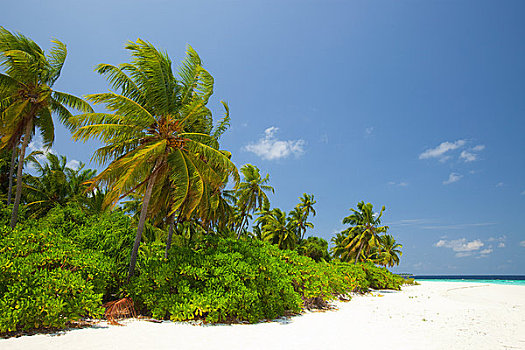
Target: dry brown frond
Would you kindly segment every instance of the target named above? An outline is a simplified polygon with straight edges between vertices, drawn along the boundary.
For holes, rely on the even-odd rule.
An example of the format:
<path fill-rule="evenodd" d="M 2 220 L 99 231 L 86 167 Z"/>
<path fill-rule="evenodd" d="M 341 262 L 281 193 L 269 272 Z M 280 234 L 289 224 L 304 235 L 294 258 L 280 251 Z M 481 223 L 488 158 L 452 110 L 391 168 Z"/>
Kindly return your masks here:
<path fill-rule="evenodd" d="M 110 324 L 122 326 L 122 324 L 118 323 L 117 320 L 123 319 L 131 317 L 136 318 L 133 300 L 127 297 L 117 300 L 108 302 L 103 305 L 106 309 L 105 313 L 105 317 Z"/>

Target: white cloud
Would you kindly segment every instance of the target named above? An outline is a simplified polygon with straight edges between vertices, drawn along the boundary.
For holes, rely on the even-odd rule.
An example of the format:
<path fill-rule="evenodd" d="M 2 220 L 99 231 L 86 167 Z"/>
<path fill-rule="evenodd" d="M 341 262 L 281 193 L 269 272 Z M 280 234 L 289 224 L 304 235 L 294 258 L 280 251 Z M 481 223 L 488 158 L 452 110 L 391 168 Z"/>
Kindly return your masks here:
<path fill-rule="evenodd" d="M 525 247 L 525 240 L 523 241 L 521 241 L 519 245 L 523 247 Z"/>
<path fill-rule="evenodd" d="M 455 252 L 470 252 L 478 250 L 485 245 L 481 240 L 478 239 L 468 242 L 465 237 L 460 239 L 452 240 L 440 240 L 434 244 L 437 247 L 451 248 Z"/>
<path fill-rule="evenodd" d="M 502 182 L 500 182 L 496 184 L 496 187 L 500 187 L 504 186 L 504 183 Z"/>
<path fill-rule="evenodd" d="M 406 182 L 401 182 L 397 183 L 393 181 L 389 181 L 388 184 L 394 186 L 404 187 L 408 186 L 408 183 Z"/>
<path fill-rule="evenodd" d="M 374 127 L 367 127 L 365 130 L 365 132 L 366 136 L 370 136 L 373 132 L 374 131 Z"/>
<path fill-rule="evenodd" d="M 460 159 L 462 159 L 466 162 L 471 162 L 477 160 L 477 154 L 474 154 L 464 150 L 465 151 L 462 151 L 460 155 Z"/>
<path fill-rule="evenodd" d="M 80 166 L 80 162 L 77 160 L 73 160 L 75 159 L 71 160 L 66 163 L 66 167 L 70 168 L 74 170 L 77 170 Z"/>
<path fill-rule="evenodd" d="M 478 145 L 472 148 L 472 150 L 476 152 L 477 152 L 481 151 L 485 149 L 485 145 Z"/>
<path fill-rule="evenodd" d="M 42 154 L 35 157 L 39 162 L 44 162 L 48 159 L 46 157 L 49 153 L 57 155 L 55 154 L 57 154 L 53 149 L 49 148 L 44 148 L 43 143 L 42 137 L 39 135 L 35 135 L 31 141 L 28 145 L 26 155 L 27 156 L 32 152 L 38 151 L 42 152 Z"/>
<path fill-rule="evenodd" d="M 454 142 L 444 142 L 437 146 L 438 147 L 428 149 L 419 155 L 419 159 L 424 159 L 435 158 L 446 159 L 450 158 L 444 154 L 449 151 L 457 149 L 465 145 L 466 141 L 464 140 L 459 140 Z"/>
<path fill-rule="evenodd" d="M 505 243 L 501 242 L 496 246 L 499 248 L 504 248 L 505 247 Z"/>
<path fill-rule="evenodd" d="M 299 156 L 303 154 L 304 152 L 305 141 L 301 139 L 295 140 L 279 140 L 275 138 L 275 133 L 280 129 L 273 126 L 266 129 L 264 137 L 260 139 L 255 143 L 249 144 L 243 147 L 243 150 L 254 153 L 264 159 L 271 160 L 285 158 L 291 155 Z"/>
<path fill-rule="evenodd" d="M 493 252 L 493 249 L 491 248 L 486 248 L 488 249 L 481 250 L 480 253 L 482 255 L 487 255 Z"/>
<path fill-rule="evenodd" d="M 472 162 L 478 160 L 478 154 L 472 152 L 479 152 L 485 149 L 485 145 L 478 145 L 474 147 L 473 147 L 468 151 L 466 150 L 462 151 L 459 158 L 464 161 L 467 162 Z"/>
<path fill-rule="evenodd" d="M 454 255 L 459 258 L 465 257 L 472 256 L 472 253 L 470 252 L 459 252 Z"/>
<path fill-rule="evenodd" d="M 449 176 L 449 178 L 447 180 L 443 181 L 443 184 L 447 185 L 458 181 L 463 177 L 462 175 L 455 173 L 451 173 Z"/>
<path fill-rule="evenodd" d="M 32 152 L 39 151 L 43 153 L 34 157 L 39 163 L 43 165 L 43 164 L 47 163 L 47 155 L 50 154 L 59 155 L 54 149 L 50 148 L 44 148 L 42 139 L 41 135 L 35 135 L 29 144 L 27 148 L 26 157 Z M 77 170 L 80 165 L 80 161 L 73 159 L 74 160 L 69 160 L 66 164 L 67 167 Z M 35 170 L 30 162 L 28 165 L 28 170 Z"/>

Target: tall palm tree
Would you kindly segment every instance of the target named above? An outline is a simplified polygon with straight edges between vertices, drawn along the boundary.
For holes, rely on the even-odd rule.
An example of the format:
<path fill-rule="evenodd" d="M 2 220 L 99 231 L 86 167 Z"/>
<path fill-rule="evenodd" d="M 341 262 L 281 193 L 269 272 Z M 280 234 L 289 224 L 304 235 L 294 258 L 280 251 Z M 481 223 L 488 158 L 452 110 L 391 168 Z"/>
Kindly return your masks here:
<path fill-rule="evenodd" d="M 93 179 L 92 186 L 101 184 L 108 189 L 107 202 L 112 205 L 132 193 L 142 194 L 143 198 L 134 245 L 132 250 L 128 274 L 128 280 L 133 276 L 136 264 L 137 255 L 152 194 L 161 192 L 168 181 L 175 190 L 171 192 L 172 200 L 169 215 L 181 208 L 184 216 L 191 213 L 203 198 L 205 184 L 218 189 L 222 184 L 224 174 L 228 174 L 238 183 L 238 173 L 227 152 L 220 152 L 217 137 L 227 127 L 228 119 L 223 119 L 214 129 L 211 112 L 206 106 L 213 91 L 213 78 L 203 67 L 198 55 L 189 45 L 177 79 L 172 71 L 171 62 L 167 54 L 159 51 L 149 43 L 138 38 L 137 42 L 128 42 L 125 48 L 131 52 L 131 62 L 118 65 L 101 64 L 96 69 L 98 73 L 106 76 L 111 86 L 120 93 L 111 92 L 88 95 L 87 99 L 96 104 L 102 103 L 112 113 L 88 113 L 77 116 L 72 120 L 76 128 L 73 138 L 84 141 L 94 137 L 100 139 L 106 145 L 96 151 L 93 158 L 102 164 L 111 161 L 105 170 Z"/>
<path fill-rule="evenodd" d="M 314 216 L 316 216 L 316 212 L 314 208 L 312 207 L 317 203 L 314 199 L 314 195 L 312 194 L 308 194 L 304 193 L 300 198 L 299 196 L 300 202 L 298 206 L 300 209 L 304 210 L 306 216 L 307 218 L 311 212 Z"/>
<path fill-rule="evenodd" d="M 266 184 L 269 182 L 269 177 L 268 173 L 264 178 L 261 177 L 259 169 L 255 166 L 250 164 L 246 164 L 240 169 L 244 179 L 238 186 L 237 193 L 237 204 L 241 211 L 241 220 L 238 229 L 237 239 L 239 239 L 242 231 L 247 222 L 247 214 L 261 208 L 265 205 L 269 206 L 269 201 L 265 191 L 270 191 L 274 194 L 274 188 Z"/>
<path fill-rule="evenodd" d="M 387 234 L 380 237 L 380 246 L 376 250 L 375 259 L 378 264 L 385 266 L 392 267 L 395 265 L 399 265 L 400 259 L 402 252 L 400 249 L 402 245 L 397 243 L 392 235 Z"/>
<path fill-rule="evenodd" d="M 279 249 L 288 249 L 292 250 L 295 248 L 297 241 L 296 233 L 289 223 L 287 219 L 286 213 L 278 208 L 271 209 L 271 214 L 268 216 L 267 221 L 262 228 L 262 234 L 263 240 L 270 242 L 270 243 L 278 245 Z"/>
<path fill-rule="evenodd" d="M 23 137 L 23 142 L 18 155 L 17 183 L 14 204 L 10 224 L 13 229 L 16 224 L 22 189 L 22 173 L 26 149 L 37 126 L 40 131 L 45 147 L 51 146 L 54 140 L 54 127 L 52 113 L 56 114 L 66 126 L 70 127 L 69 120 L 72 116 L 66 107 L 70 107 L 83 112 L 92 112 L 91 107 L 81 99 L 71 95 L 53 90 L 52 86 L 60 75 L 67 53 L 66 45 L 57 40 L 52 40 L 54 45 L 46 56 L 43 50 L 32 40 L 20 34 L 13 34 L 4 28 L 0 26 L 0 66 L 5 72 L 0 74 L 0 109 L 1 113 L 0 132 L 1 137 L 0 142 L 2 148 L 6 147 L 14 152 Z"/>
<path fill-rule="evenodd" d="M 46 162 L 42 163 L 35 157 L 28 157 L 34 168 L 38 176 L 27 174 L 24 178 L 27 200 L 27 207 L 33 216 L 42 216 L 55 206 L 64 205 L 70 202 L 75 202 L 84 205 L 88 200 L 85 191 L 86 187 L 85 182 L 90 179 L 95 175 L 96 171 L 91 169 L 84 169 L 84 164 L 80 163 L 79 167 L 75 169 L 68 167 L 66 157 L 48 153 L 46 156 Z"/>
<path fill-rule="evenodd" d="M 348 250 L 348 255 L 355 255 L 354 263 L 357 263 L 362 256 L 369 256 L 370 250 L 374 247 L 378 247 L 380 244 L 380 233 L 386 233 L 388 226 L 380 226 L 382 213 L 385 209 L 384 205 L 379 213 L 374 213 L 372 204 L 362 201 L 357 204 L 358 210 L 350 209 L 353 213 L 349 216 L 343 219 L 343 224 L 354 225 L 345 231 L 346 237 L 343 241 L 346 250 Z"/>
<path fill-rule="evenodd" d="M 290 224 L 294 229 L 299 243 L 304 239 L 304 235 L 307 228 L 313 228 L 314 226 L 312 223 L 307 221 L 308 215 L 306 209 L 302 208 L 298 204 L 289 214 L 288 220 Z"/>
<path fill-rule="evenodd" d="M 335 258 L 339 258 L 341 261 L 346 262 L 354 261 L 357 254 L 357 251 L 349 251 L 346 247 L 347 243 L 344 243 L 355 237 L 358 233 L 349 233 L 348 229 L 336 234 L 336 236 L 332 237 L 331 242 L 332 240 L 333 245 L 331 249 L 332 256 Z M 349 237 L 350 234 L 353 237 Z"/>

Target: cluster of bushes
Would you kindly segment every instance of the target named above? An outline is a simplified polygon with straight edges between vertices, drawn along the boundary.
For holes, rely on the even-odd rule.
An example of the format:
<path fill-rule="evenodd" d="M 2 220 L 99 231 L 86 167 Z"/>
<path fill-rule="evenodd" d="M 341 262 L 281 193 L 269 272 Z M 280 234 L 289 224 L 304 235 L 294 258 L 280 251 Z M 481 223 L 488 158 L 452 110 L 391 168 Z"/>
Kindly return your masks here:
<path fill-rule="evenodd" d="M 164 245 L 161 241 L 146 242 L 141 246 L 137 274 L 130 283 L 125 284 L 126 270 L 134 235 L 133 225 L 127 215 L 117 212 L 88 217 L 78 206 L 52 209 L 45 217 L 37 221 L 28 220 L 14 230 L 8 229 L 4 207 L 0 209 L 0 215 L 4 225 L 0 227 L 0 333 L 38 328 L 63 327 L 71 321 L 89 317 L 93 318 L 102 317 L 102 303 L 128 295 L 132 297 L 139 312 L 160 319 L 182 320 L 201 319 L 207 322 L 258 321 L 300 311 L 304 307 L 321 307 L 327 300 L 356 291 L 365 291 L 369 288 L 385 288 L 398 289 L 403 282 L 402 278 L 372 264 L 351 264 L 339 262 L 318 262 L 292 251 L 284 251 L 259 240 L 238 240 L 211 236 L 192 246 L 172 246 L 168 258 L 164 258 Z"/>
<path fill-rule="evenodd" d="M 52 209 L 46 217 L 38 221 L 24 220 L 13 231 L 7 224 L 8 217 L 6 208 L 0 208 L 2 223 L 0 227 L 0 333 L 39 328 L 63 328 L 68 322 L 85 318 L 97 318 L 103 314 L 102 304 L 120 290 L 125 274 L 126 251 L 129 251 L 134 234 L 132 226 L 126 229 L 124 223 L 129 220 L 126 216 L 116 213 L 95 217 L 88 217 L 76 206 Z"/>

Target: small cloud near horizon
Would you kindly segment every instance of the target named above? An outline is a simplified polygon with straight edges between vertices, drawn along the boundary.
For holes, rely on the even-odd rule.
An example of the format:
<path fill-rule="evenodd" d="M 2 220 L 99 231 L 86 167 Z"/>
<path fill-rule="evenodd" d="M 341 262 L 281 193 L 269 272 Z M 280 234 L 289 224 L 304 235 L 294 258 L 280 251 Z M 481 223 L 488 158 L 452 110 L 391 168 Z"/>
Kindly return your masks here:
<path fill-rule="evenodd" d="M 305 141 L 301 139 L 295 140 L 279 140 L 274 136 L 279 129 L 278 127 L 273 126 L 268 128 L 264 132 L 264 137 L 258 140 L 257 142 L 246 145 L 242 149 L 246 151 L 251 152 L 266 160 L 273 160 L 286 158 L 292 154 L 297 157 L 302 155 L 304 152 Z"/>
<path fill-rule="evenodd" d="M 470 256 L 475 253 L 479 253 L 483 255 L 489 254 L 493 250 L 489 247 L 481 251 L 479 250 L 485 245 L 480 239 L 476 239 L 468 242 L 466 238 L 461 238 L 454 240 L 444 240 L 442 239 L 435 243 L 434 246 L 440 248 L 448 248 L 455 252 L 455 256 L 460 258 Z"/>

